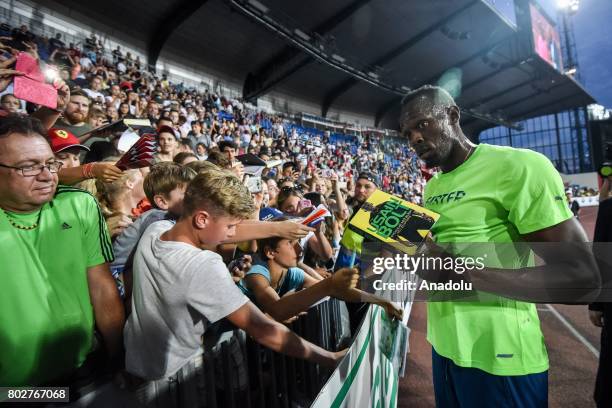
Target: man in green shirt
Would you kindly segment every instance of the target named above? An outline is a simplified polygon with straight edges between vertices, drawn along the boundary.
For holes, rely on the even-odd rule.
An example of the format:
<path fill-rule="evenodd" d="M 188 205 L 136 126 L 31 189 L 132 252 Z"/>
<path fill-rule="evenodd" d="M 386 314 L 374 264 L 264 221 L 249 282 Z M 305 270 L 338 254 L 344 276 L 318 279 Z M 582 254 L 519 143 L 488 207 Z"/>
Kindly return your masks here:
<path fill-rule="evenodd" d="M 437 407 L 473 406 L 547 406 L 548 359 L 535 304 L 512 299 L 532 286 L 594 288 L 599 287 L 599 276 L 591 254 L 579 246 L 551 256 L 550 252 L 540 251 L 534 242 L 586 242 L 586 235 L 567 207 L 561 178 L 548 159 L 541 154 L 528 150 L 471 143 L 460 128 L 460 111 L 451 96 L 442 88 L 426 86 L 409 93 L 403 100 L 400 120 L 401 132 L 428 167 L 439 167 L 441 171 L 427 183 L 423 199 L 426 207 L 442 215 L 432 230 L 436 242 L 459 246 L 471 243 L 493 243 L 502 248 L 503 243 L 526 242 L 547 264 L 533 268 L 533 253 L 509 250 L 486 262 L 483 270 L 473 270 L 467 273 L 474 289 L 490 293 L 476 301 L 462 301 L 428 302 L 428 341 L 432 344 L 434 387 Z"/>
<path fill-rule="evenodd" d="M 95 199 L 84 191 L 65 186 L 58 186 L 57 172 L 62 165 L 55 158 L 48 142 L 43 135 L 47 133 L 38 120 L 12 114 L 0 120 L 0 266 L 0 386 L 31 386 L 53 384 L 67 386 L 81 377 L 84 369 L 79 371 L 94 346 L 94 325 L 101 335 L 109 360 L 120 359 L 124 313 L 118 292 L 108 266 L 113 257 L 108 231 Z"/>

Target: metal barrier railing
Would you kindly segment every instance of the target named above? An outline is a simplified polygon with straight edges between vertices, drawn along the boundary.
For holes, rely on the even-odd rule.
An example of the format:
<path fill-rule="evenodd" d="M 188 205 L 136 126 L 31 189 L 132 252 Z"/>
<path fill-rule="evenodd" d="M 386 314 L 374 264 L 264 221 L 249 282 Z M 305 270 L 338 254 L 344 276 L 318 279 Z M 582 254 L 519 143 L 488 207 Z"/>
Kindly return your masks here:
<path fill-rule="evenodd" d="M 280 408 L 294 406 L 307 407 L 312 403 L 331 374 L 333 370 L 302 360 L 293 358 L 273 352 L 250 339 L 241 330 L 234 330 L 232 337 L 204 351 L 202 366 L 205 389 L 203 393 L 205 407 L 210 408 L 224 407 L 231 408 Z M 305 339 L 326 349 L 336 351 L 347 346 L 350 338 L 343 328 L 342 321 L 341 301 L 330 299 L 309 308 L 308 313 L 289 325 L 292 330 Z"/>

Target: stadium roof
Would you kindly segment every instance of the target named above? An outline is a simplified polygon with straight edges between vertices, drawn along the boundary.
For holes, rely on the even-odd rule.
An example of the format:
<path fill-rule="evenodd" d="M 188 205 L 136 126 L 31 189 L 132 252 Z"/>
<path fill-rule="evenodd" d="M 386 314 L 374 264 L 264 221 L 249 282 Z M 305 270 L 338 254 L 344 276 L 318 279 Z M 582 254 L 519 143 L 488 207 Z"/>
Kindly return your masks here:
<path fill-rule="evenodd" d="M 41 0 L 44 5 L 64 5 L 65 11 L 90 16 L 92 28 L 101 23 L 116 30 L 111 34 L 146 47 L 150 63 L 161 56 L 244 82 L 244 97 L 255 98 L 273 90 L 320 105 L 323 116 L 332 108 L 368 115 L 383 127 L 396 128 L 401 94 L 424 84 L 443 82 L 452 87 L 459 84 L 457 101 L 462 109 L 464 129 L 473 134 L 496 124 L 512 124 L 520 120 L 595 102 L 576 81 L 556 70 L 530 50 L 525 50 L 524 34 L 483 0 L 436 0 L 416 1 L 394 0 L 321 0 L 299 1 L 268 0 L 151 0 L 144 2 L 132 0 L 110 0 L 91 2 L 76 0 Z"/>

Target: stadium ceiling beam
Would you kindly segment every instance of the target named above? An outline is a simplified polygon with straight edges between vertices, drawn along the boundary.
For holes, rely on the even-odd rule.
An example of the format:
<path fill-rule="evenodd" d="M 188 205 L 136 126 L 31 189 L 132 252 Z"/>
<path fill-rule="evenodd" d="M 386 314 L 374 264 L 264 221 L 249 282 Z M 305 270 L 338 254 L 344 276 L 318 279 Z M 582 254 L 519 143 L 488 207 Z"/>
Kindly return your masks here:
<path fill-rule="evenodd" d="M 506 37 L 490 46 L 484 48 L 472 54 L 455 64 L 454 63 L 452 68 L 461 68 L 471 62 L 475 59 L 483 56 L 491 52 L 504 43 L 512 38 L 512 35 Z M 394 97 L 381 105 L 381 106 L 377 111 L 375 117 L 375 126 L 378 126 L 384 117 L 392 107 L 401 103 L 401 97 Z M 445 68 L 429 78 L 425 81 L 422 81 L 415 89 L 423 85 L 435 83 L 449 68 Z"/>
<path fill-rule="evenodd" d="M 464 85 L 461 89 L 462 93 L 467 90 L 482 84 L 484 82 L 511 68 L 513 68 L 521 64 L 523 62 L 509 62 L 504 64 L 503 64 L 497 69 L 476 79 L 469 83 Z"/>
<path fill-rule="evenodd" d="M 470 109 L 461 109 L 461 113 L 465 116 L 469 116 L 473 119 L 467 120 L 464 124 L 465 127 L 470 123 L 476 120 L 482 120 L 487 122 L 492 123 L 498 126 L 504 126 L 510 128 L 514 130 L 522 130 L 521 125 L 517 123 L 503 117 L 499 116 L 494 116 L 488 113 L 483 113 Z"/>
<path fill-rule="evenodd" d="M 463 67 L 477 58 L 484 56 L 492 52 L 501 45 L 513 38 L 513 34 L 506 37 L 495 43 L 489 46 L 479 50 L 453 65 L 452 68 L 461 68 Z M 445 68 L 418 85 L 417 88 L 423 85 L 433 84 L 435 82 L 447 71 L 449 70 L 449 68 Z"/>
<path fill-rule="evenodd" d="M 312 56 L 303 54 L 302 50 L 292 46 L 286 46 L 281 51 L 247 75 L 243 87 L 243 99 L 251 101 L 264 94 L 275 86 L 315 60 Z M 373 0 L 355 0 L 333 15 L 315 27 L 310 31 L 321 36 L 325 36 L 362 7 Z"/>
<path fill-rule="evenodd" d="M 530 119 L 522 116 L 533 112 L 537 112 L 535 117 L 541 116 L 543 114 L 537 114 L 538 111 L 547 107 L 558 105 L 574 98 L 576 96 L 572 95 L 555 102 L 551 105 L 551 103 L 546 103 L 538 106 L 534 108 L 530 108 L 528 111 L 524 111 L 516 115 L 514 120 L 525 120 Z M 471 124 L 475 122 L 475 119 L 471 119 L 465 123 L 463 127 L 467 127 Z M 571 108 L 565 108 L 562 110 L 573 109 Z M 523 130 L 523 127 L 519 127 L 520 130 Z M 553 114 L 552 112 L 547 114 Z M 503 123 L 502 126 L 506 126 Z M 527 99 L 529 98 L 524 98 Z"/>
<path fill-rule="evenodd" d="M 149 66 L 154 68 L 164 45 L 177 28 L 205 4 L 208 0 L 182 0 L 174 4 L 176 5 L 167 13 L 159 18 L 155 28 L 153 30 L 153 34 L 149 40 L 147 46 L 147 62 Z"/>
<path fill-rule="evenodd" d="M 481 2 L 476 0 L 470 2 L 433 25 L 427 28 L 383 55 L 367 64 L 367 66 L 378 66 L 382 67 L 410 49 L 419 42 L 442 27 L 446 25 L 455 18 L 474 5 Z M 359 80 L 354 77 L 350 77 L 336 86 L 325 95 L 322 105 L 322 116 L 325 117 L 334 101 L 353 87 L 358 84 Z"/>
<path fill-rule="evenodd" d="M 533 82 L 533 78 L 531 78 L 507 89 L 500 91 L 488 96 L 487 97 L 477 101 L 479 102 L 473 106 L 480 105 L 481 105 L 504 95 L 510 92 L 512 92 Z"/>
<path fill-rule="evenodd" d="M 576 95 L 571 95 L 566 97 L 559 100 L 557 100 L 552 103 L 548 102 L 529 109 L 530 110 L 523 111 L 515 115 L 517 117 L 522 117 L 532 112 L 538 112 L 542 109 L 553 106 L 559 105 L 576 97 L 574 96 Z M 569 107 L 565 109 L 572 109 L 577 107 Z"/>
<path fill-rule="evenodd" d="M 500 107 L 495 108 L 496 111 L 502 111 L 507 108 L 521 103 L 525 101 L 530 100 L 536 97 L 542 93 L 547 93 L 556 88 L 565 85 L 561 82 L 554 85 L 547 89 L 538 90 L 538 92 L 532 93 L 525 97 L 515 100 Z M 533 82 L 533 78 L 532 80 L 518 84 L 517 86 L 504 91 L 504 93 L 509 92 L 513 89 L 520 87 Z M 530 107 L 529 111 L 523 112 L 521 114 L 513 115 L 513 117 L 521 117 L 526 114 L 527 114 L 535 109 L 531 108 Z M 548 102 L 545 105 L 536 107 L 536 109 L 541 109 L 541 108 L 555 103 Z M 465 123 L 467 124 L 471 123 L 474 119 L 471 119 Z M 568 99 L 567 97 L 563 100 Z"/>

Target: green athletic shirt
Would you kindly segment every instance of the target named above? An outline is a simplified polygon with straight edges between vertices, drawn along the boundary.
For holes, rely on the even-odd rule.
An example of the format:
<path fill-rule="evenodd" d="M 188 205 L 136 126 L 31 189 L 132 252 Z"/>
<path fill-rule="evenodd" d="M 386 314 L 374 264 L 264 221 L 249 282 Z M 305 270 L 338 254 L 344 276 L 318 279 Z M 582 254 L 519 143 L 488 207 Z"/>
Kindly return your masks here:
<path fill-rule="evenodd" d="M 425 207 L 442 215 L 432 229 L 436 241 L 446 243 L 503 243 L 521 241 L 520 236 L 558 224 L 572 217 L 566 202 L 562 180 L 550 161 L 539 153 L 529 150 L 479 144 L 466 162 L 450 172 L 437 174 L 427 183 L 424 193 Z M 462 367 L 474 367 L 495 375 L 524 375 L 548 370 L 548 358 L 538 316 L 534 304 L 489 295 L 486 300 L 475 302 L 428 302 L 428 323 L 427 338 L 437 352 Z M 506 252 L 493 261 L 483 262 L 487 266 L 511 268 L 533 265 L 533 253 L 526 257 L 515 253 L 510 255 Z"/>
<path fill-rule="evenodd" d="M 94 197 L 82 190 L 65 186 L 58 186 L 54 199 L 43 206 L 38 227 L 32 230 L 20 230 L 10 224 L 5 213 L 0 211 L 0 352 L 0 386 L 19 386 L 43 384 L 71 373 L 83 363 L 92 346 L 94 326 L 94 317 L 89 295 L 86 269 L 113 260 L 112 248 L 105 222 Z M 18 225 L 27 226 L 36 223 L 39 211 L 29 214 L 7 213 Z"/>

